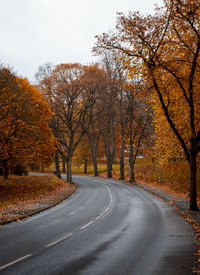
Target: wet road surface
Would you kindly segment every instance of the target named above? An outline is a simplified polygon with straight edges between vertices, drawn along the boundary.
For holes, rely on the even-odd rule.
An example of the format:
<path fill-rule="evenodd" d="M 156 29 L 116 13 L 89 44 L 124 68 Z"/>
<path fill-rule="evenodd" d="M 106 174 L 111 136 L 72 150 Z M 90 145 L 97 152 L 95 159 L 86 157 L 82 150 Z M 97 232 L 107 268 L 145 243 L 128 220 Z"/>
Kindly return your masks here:
<path fill-rule="evenodd" d="M 43 212 L 23 221 L 13 223 L 0 228 L 0 274 L 30 275 L 35 274 L 40 275 L 52 274 L 117 275 L 146 275 L 155 274 L 177 275 L 192 274 L 192 268 L 194 267 L 195 257 L 194 233 L 190 224 L 186 223 L 181 215 L 163 201 L 136 187 L 101 178 L 74 176 L 73 180 L 78 186 L 77 191 L 70 197 L 55 207 Z"/>

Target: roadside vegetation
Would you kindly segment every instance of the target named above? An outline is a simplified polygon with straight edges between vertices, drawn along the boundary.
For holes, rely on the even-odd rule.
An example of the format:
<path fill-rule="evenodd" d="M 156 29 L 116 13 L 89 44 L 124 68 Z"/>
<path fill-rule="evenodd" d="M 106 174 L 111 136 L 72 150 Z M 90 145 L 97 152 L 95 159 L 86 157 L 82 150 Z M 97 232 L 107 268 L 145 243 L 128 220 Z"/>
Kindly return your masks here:
<path fill-rule="evenodd" d="M 149 157 L 145 157 L 143 158 L 137 158 L 135 166 L 135 176 L 136 182 L 139 182 L 160 188 L 166 189 L 170 192 L 174 192 L 177 196 L 181 196 L 185 198 L 189 198 L 188 190 L 189 188 L 189 170 L 186 161 L 174 161 L 166 163 L 162 165 L 156 160 Z M 87 173 L 85 173 L 85 166 L 83 161 L 82 164 L 76 165 L 72 165 L 72 174 L 90 175 L 94 175 L 93 165 L 89 164 L 87 168 Z M 107 177 L 107 167 L 106 163 L 99 163 L 98 166 L 99 176 Z M 114 179 L 119 179 L 120 175 L 120 163 L 113 163 L 113 169 L 112 173 Z M 200 171 L 198 171 L 197 178 L 197 197 L 199 202 L 200 196 Z M 55 164 L 53 163 L 48 167 L 44 169 L 43 168 L 43 172 L 47 173 L 53 173 L 55 170 Z M 125 167 L 125 178 L 128 181 L 130 175 L 129 166 L 126 162 Z M 65 171 L 61 173 L 67 173 Z M 59 164 L 62 166 L 62 163 Z"/>
<path fill-rule="evenodd" d="M 20 216 L 24 214 L 29 214 L 43 205 L 48 204 L 49 202 L 53 203 L 59 199 L 64 197 L 73 190 L 73 186 L 53 175 L 48 175 L 44 176 L 10 176 L 6 182 L 1 176 L 0 179 L 0 221 L 3 221 L 7 219 L 10 219 L 16 216 Z"/>

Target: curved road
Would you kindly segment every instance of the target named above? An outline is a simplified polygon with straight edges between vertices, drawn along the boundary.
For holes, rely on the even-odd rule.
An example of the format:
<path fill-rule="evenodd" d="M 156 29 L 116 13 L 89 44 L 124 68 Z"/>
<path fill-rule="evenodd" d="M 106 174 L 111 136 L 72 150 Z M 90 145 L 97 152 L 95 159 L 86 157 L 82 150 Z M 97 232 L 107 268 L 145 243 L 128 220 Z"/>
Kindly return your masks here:
<path fill-rule="evenodd" d="M 192 274 L 192 267 L 194 267 L 195 258 L 193 254 L 197 248 L 193 245 L 194 235 L 191 225 L 187 224 L 181 215 L 163 201 L 136 187 L 101 178 L 74 176 L 73 180 L 78 186 L 77 190 L 72 196 L 55 207 L 34 216 L 24 221 L 13 223 L 0 228 L 0 274 L 9 274 L 26 275 L 39 274 L 43 275 L 50 274 L 64 274 L 71 275 L 76 274 L 93 275 L 97 274 L 108 275 L 127 275 L 132 274 L 136 275 L 163 274 L 171 275 L 180 274 Z"/>

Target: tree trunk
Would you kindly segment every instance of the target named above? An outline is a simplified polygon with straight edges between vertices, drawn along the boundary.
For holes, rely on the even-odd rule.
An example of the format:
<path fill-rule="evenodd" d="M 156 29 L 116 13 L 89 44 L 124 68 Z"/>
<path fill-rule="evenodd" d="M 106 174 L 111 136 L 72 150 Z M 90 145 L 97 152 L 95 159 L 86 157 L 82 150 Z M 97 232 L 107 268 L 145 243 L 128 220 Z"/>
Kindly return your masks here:
<path fill-rule="evenodd" d="M 133 159 L 129 159 L 130 174 L 130 177 L 129 182 L 135 182 L 134 169 L 134 164 Z"/>
<path fill-rule="evenodd" d="M 62 172 L 66 172 L 66 167 L 65 166 L 66 162 L 64 157 L 62 155 Z"/>
<path fill-rule="evenodd" d="M 57 152 L 56 150 L 54 159 L 56 171 L 54 173 L 57 177 L 61 178 L 60 172 L 59 159 L 58 154 L 58 150 Z"/>
<path fill-rule="evenodd" d="M 130 174 L 130 178 L 129 182 L 133 182 L 135 181 L 134 170 L 134 166 L 133 151 L 133 145 L 131 142 L 130 147 L 129 160 Z"/>
<path fill-rule="evenodd" d="M 84 162 L 84 174 L 87 174 L 87 165 L 88 161 L 86 159 Z"/>
<path fill-rule="evenodd" d="M 124 136 L 122 135 L 121 145 L 120 158 L 119 157 L 120 165 L 120 178 L 118 179 L 122 180 L 125 179 L 124 170 Z"/>
<path fill-rule="evenodd" d="M 87 133 L 88 141 L 91 153 L 93 165 L 94 173 L 95 178 L 97 175 L 98 177 L 98 170 L 97 159 L 96 154 L 97 156 L 97 151 L 99 140 L 99 136 L 100 136 L 99 134 L 96 140 L 96 144 L 94 143 L 94 139 L 91 138 L 89 132 L 90 131 L 85 132 Z M 93 139 L 93 143 L 92 141 Z"/>
<path fill-rule="evenodd" d="M 9 171 L 8 165 L 6 161 L 3 165 L 3 176 L 4 180 L 7 180 L 8 179 Z"/>
<path fill-rule="evenodd" d="M 107 166 L 107 178 L 112 178 L 112 158 L 110 150 L 110 144 L 108 140 L 106 140 L 105 148 L 106 152 Z"/>
<path fill-rule="evenodd" d="M 191 154 L 190 169 L 190 199 L 189 210 L 196 211 L 200 210 L 199 209 L 197 203 L 197 193 L 196 186 L 197 168 L 197 163 L 196 154 Z"/>
<path fill-rule="evenodd" d="M 110 141 L 110 137 L 108 134 L 105 138 L 104 143 L 105 147 L 105 151 L 107 166 L 107 178 L 112 178 L 112 157 L 110 147 L 111 147 L 110 144 L 111 146 Z"/>
<path fill-rule="evenodd" d="M 72 162 L 70 157 L 67 157 L 66 160 L 67 167 L 66 180 L 71 183 L 72 183 L 72 173 L 71 168 Z"/>
<path fill-rule="evenodd" d="M 98 169 L 96 157 L 94 158 L 96 159 L 93 159 L 94 172 L 94 176 L 97 177 L 98 177 L 99 174 Z"/>
<path fill-rule="evenodd" d="M 115 143 L 115 134 L 114 123 L 114 119 L 112 114 L 111 124 L 111 128 L 112 140 L 112 162 L 114 162 L 115 158 L 115 146 L 116 148 Z"/>
<path fill-rule="evenodd" d="M 108 156 L 107 159 L 107 178 L 112 178 L 112 160 L 110 156 Z"/>

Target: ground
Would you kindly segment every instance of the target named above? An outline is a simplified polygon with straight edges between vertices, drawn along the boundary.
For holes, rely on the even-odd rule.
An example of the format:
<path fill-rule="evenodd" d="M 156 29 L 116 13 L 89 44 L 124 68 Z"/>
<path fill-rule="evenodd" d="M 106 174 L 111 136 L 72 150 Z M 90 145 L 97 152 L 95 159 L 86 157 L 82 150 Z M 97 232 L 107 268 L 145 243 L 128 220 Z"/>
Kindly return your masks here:
<path fill-rule="evenodd" d="M 60 179 L 53 175 L 48 175 L 44 176 L 10 176 L 8 180 L 4 181 L 2 177 L 0 177 L 0 224 L 14 219 L 15 220 L 42 210 L 52 206 L 56 204 L 65 198 L 66 198 L 75 190 L 75 186 L 66 182 L 66 181 Z"/>

